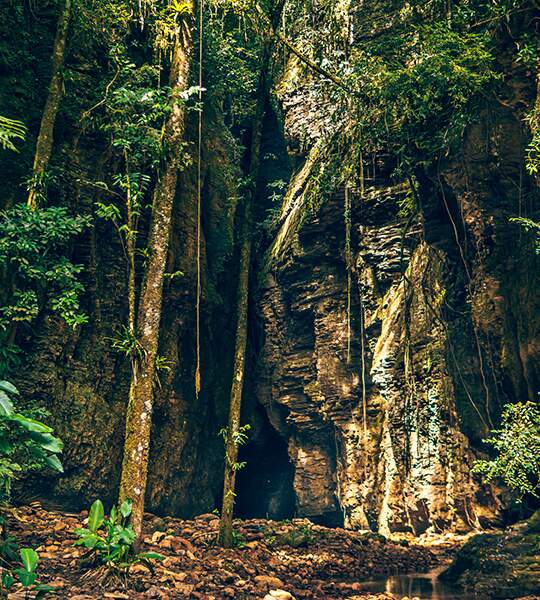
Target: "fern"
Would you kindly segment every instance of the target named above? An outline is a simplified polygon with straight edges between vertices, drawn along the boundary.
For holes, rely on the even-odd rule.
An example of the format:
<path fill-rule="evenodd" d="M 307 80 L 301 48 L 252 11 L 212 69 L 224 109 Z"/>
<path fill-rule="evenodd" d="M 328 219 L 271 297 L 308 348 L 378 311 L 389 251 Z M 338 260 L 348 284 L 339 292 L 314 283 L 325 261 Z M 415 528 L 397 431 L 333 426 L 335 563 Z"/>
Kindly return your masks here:
<path fill-rule="evenodd" d="M 26 127 L 21 121 L 10 119 L 0 115 L 0 144 L 3 149 L 17 151 L 17 149 L 12 140 L 24 139 L 26 134 Z"/>

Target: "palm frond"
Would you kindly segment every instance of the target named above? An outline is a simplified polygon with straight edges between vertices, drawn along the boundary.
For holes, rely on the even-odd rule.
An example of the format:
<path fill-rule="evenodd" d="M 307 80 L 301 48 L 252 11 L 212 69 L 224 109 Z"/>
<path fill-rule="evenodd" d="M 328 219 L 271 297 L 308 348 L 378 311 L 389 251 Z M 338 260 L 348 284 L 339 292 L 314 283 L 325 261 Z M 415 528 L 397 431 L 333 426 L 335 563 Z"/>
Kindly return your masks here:
<path fill-rule="evenodd" d="M 26 126 L 21 121 L 8 118 L 0 115 L 0 144 L 3 149 L 18 151 L 13 142 L 18 139 L 24 139 L 27 131 Z"/>

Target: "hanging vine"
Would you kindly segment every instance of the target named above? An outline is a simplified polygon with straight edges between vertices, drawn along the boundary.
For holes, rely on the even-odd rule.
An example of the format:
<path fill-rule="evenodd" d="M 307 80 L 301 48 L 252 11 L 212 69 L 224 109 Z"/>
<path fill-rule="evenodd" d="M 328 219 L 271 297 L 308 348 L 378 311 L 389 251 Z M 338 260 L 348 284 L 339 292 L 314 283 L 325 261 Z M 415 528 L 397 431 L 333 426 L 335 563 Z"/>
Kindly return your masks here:
<path fill-rule="evenodd" d="M 197 252 L 197 278 L 196 301 L 196 360 L 195 389 L 196 395 L 198 398 L 201 388 L 201 282 L 201 217 L 202 195 L 202 145 L 203 111 L 202 105 L 203 99 L 203 15 L 204 4 L 203 0 L 199 0 L 199 44 L 198 51 L 199 55 L 198 84 L 198 98 L 199 102 L 198 123 L 197 175 L 197 232 L 196 236 Z"/>

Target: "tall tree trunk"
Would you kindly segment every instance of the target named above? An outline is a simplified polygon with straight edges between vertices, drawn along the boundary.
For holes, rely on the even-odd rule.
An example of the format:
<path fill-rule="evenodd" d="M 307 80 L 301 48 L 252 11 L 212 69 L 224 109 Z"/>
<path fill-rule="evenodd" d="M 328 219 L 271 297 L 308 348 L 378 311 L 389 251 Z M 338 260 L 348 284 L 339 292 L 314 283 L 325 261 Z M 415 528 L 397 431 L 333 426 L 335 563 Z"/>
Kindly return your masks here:
<path fill-rule="evenodd" d="M 135 267 L 136 237 L 134 215 L 133 197 L 131 185 L 131 180 L 129 168 L 129 159 L 127 149 L 124 149 L 124 157 L 126 169 L 127 188 L 126 191 L 126 223 L 127 227 L 126 234 L 126 246 L 128 277 L 128 329 L 131 336 L 136 336 L 136 276 Z"/>
<path fill-rule="evenodd" d="M 236 475 L 238 468 L 238 454 L 241 407 L 245 368 L 245 358 L 247 342 L 248 309 L 249 301 L 249 277 L 252 241 L 252 206 L 255 195 L 260 163 L 260 153 L 263 123 L 268 87 L 270 60 L 273 46 L 272 41 L 266 41 L 263 52 L 259 79 L 257 103 L 253 126 L 249 173 L 250 186 L 244 198 L 244 208 L 237 296 L 237 321 L 234 366 L 230 397 L 229 418 L 225 439 L 225 462 L 223 496 L 219 535 L 220 543 L 226 548 L 233 547 L 233 519 Z M 284 1 L 280 0 L 274 12 L 274 23 L 278 23 Z"/>
<path fill-rule="evenodd" d="M 53 143 L 53 132 L 57 114 L 62 95 L 62 69 L 64 64 L 65 50 L 72 5 L 72 0 L 65 0 L 64 7 L 59 17 L 52 58 L 52 75 L 47 97 L 41 121 L 39 133 L 37 139 L 32 178 L 27 203 L 30 208 L 37 209 L 38 195 L 43 185 L 43 180 L 51 155 Z"/>
<path fill-rule="evenodd" d="M 249 273 L 251 253 L 251 198 L 246 197 L 244 204 L 244 221 L 242 229 L 242 243 L 239 270 L 239 277 L 237 295 L 237 316 L 236 339 L 234 366 L 230 398 L 229 419 L 225 440 L 225 463 L 223 497 L 220 527 L 220 542 L 226 549 L 233 546 L 233 532 L 232 528 L 238 453 L 238 446 L 237 437 L 240 427 L 240 420 L 245 360 L 247 341 L 248 304 L 249 296 Z"/>
<path fill-rule="evenodd" d="M 193 49 L 191 24 L 194 6 L 193 0 L 188 0 L 189 15 L 180 27 L 173 53 L 170 82 L 176 100 L 166 126 L 166 136 L 171 150 L 167 164 L 157 182 L 153 197 L 151 222 L 148 242 L 149 255 L 140 299 L 137 326 L 139 359 L 133 369 L 126 420 L 125 442 L 120 489 L 120 501 L 130 498 L 133 502 L 132 525 L 138 538 L 141 534 L 146 486 L 154 394 L 155 363 L 157 354 L 162 304 L 162 295 L 165 267 L 169 244 L 172 210 L 176 188 L 179 164 L 184 141 L 186 110 L 179 98 L 180 93 L 188 88 L 190 67 Z"/>

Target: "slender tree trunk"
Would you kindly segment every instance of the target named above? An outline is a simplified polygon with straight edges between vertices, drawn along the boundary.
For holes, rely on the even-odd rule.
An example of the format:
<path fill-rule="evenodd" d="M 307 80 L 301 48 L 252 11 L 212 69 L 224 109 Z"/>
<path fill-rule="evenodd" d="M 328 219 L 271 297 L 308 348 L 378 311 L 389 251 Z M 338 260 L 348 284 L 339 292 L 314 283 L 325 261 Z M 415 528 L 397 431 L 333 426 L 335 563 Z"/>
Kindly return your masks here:
<path fill-rule="evenodd" d="M 240 420 L 245 360 L 247 341 L 248 304 L 249 296 L 249 273 L 251 253 L 251 198 L 246 198 L 244 208 L 244 222 L 242 230 L 242 244 L 239 271 L 239 277 L 237 295 L 237 318 L 236 341 L 233 378 L 230 397 L 229 420 L 225 441 L 226 442 L 223 498 L 220 527 L 220 542 L 224 547 L 229 548 L 233 546 L 233 534 L 232 527 L 235 491 L 236 467 L 238 455 L 238 445 L 236 439 L 240 426 Z"/>
<path fill-rule="evenodd" d="M 126 250 L 128 266 L 128 329 L 131 336 L 135 336 L 136 332 L 136 288 L 135 257 L 136 245 L 134 215 L 133 197 L 131 185 L 131 179 L 129 169 L 129 160 L 127 150 L 124 150 L 124 154 L 126 169 L 127 186 L 126 195 L 127 230 L 126 237 Z"/>
<path fill-rule="evenodd" d="M 138 538 L 141 534 L 146 486 L 154 394 L 155 363 L 157 355 L 162 304 L 162 293 L 166 260 L 169 244 L 172 210 L 176 188 L 179 164 L 184 140 L 186 113 L 184 103 L 176 101 L 166 125 L 166 135 L 171 151 L 166 167 L 158 179 L 153 197 L 151 222 L 149 236 L 149 255 L 140 300 L 137 325 L 139 357 L 133 371 L 126 420 L 125 444 L 120 489 L 120 501 L 130 498 L 133 502 L 132 525 Z M 189 71 L 193 49 L 191 22 L 193 14 L 193 0 L 188 0 L 189 22 L 182 23 L 175 45 L 171 70 L 171 86 L 175 96 L 179 101 L 179 94 L 187 89 L 189 81 Z"/>
<path fill-rule="evenodd" d="M 249 277 L 252 241 L 252 206 L 255 195 L 260 163 L 260 153 L 262 130 L 268 86 L 270 59 L 273 46 L 272 41 L 267 41 L 264 47 L 259 80 L 257 104 L 253 127 L 249 173 L 250 187 L 245 196 L 238 284 L 237 295 L 237 320 L 235 354 L 230 399 L 229 418 L 225 441 L 225 461 L 223 498 L 219 534 L 220 542 L 226 549 L 233 546 L 233 518 L 238 452 L 238 436 L 240 425 L 242 394 L 244 379 L 247 336 L 249 293 Z M 274 12 L 274 22 L 279 20 L 283 4 L 280 0 Z"/>
<path fill-rule="evenodd" d="M 39 130 L 36 146 L 32 178 L 27 203 L 30 208 L 37 209 L 38 195 L 43 185 L 43 180 L 51 155 L 53 143 L 53 132 L 57 114 L 62 95 L 62 69 L 64 64 L 65 50 L 72 5 L 72 0 L 65 0 L 64 7 L 59 17 L 52 58 L 52 76 Z"/>

